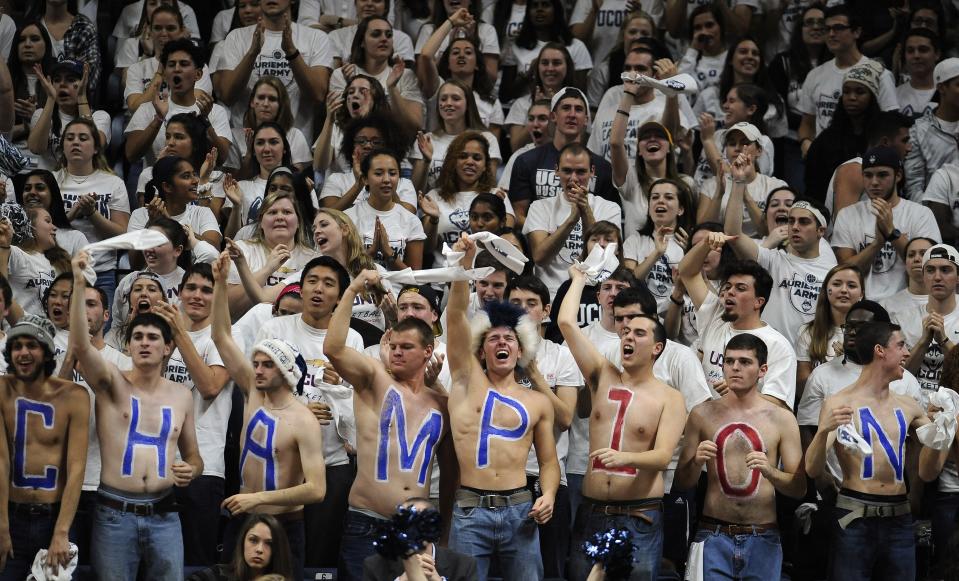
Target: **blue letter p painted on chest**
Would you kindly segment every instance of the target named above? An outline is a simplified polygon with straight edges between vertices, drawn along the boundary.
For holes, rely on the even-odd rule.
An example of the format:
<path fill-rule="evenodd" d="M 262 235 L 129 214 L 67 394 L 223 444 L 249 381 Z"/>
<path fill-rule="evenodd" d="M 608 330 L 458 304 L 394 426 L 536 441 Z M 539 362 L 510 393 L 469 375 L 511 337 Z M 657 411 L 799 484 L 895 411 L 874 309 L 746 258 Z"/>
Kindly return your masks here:
<path fill-rule="evenodd" d="M 879 422 L 874 417 L 870 408 L 862 406 L 859 410 L 861 429 L 864 439 L 868 444 L 873 445 L 871 433 L 875 432 L 878 443 L 883 449 L 894 471 L 896 482 L 902 482 L 904 478 L 904 444 L 907 432 L 907 426 L 903 411 L 897 407 L 894 412 L 899 428 L 897 446 L 895 450 L 892 443 Z M 874 445 L 874 454 L 863 458 L 861 479 L 871 479 L 874 474 L 874 467 L 873 460 L 875 453 Z"/>
<path fill-rule="evenodd" d="M 485 400 L 479 432 L 477 451 L 477 467 L 481 469 L 489 465 L 489 439 L 495 437 L 511 441 L 518 441 L 524 436 L 529 426 L 529 417 L 526 409 L 521 402 L 500 394 L 490 389 Z M 493 424 L 493 412 L 497 402 L 512 408 L 519 417 L 519 425 L 514 428 L 503 428 Z"/>
<path fill-rule="evenodd" d="M 135 396 L 131 396 L 131 417 L 121 471 L 123 477 L 133 476 L 133 464 L 136 447 L 147 447 L 156 449 L 156 467 L 159 478 L 166 478 L 166 467 L 167 445 L 172 427 L 173 419 L 173 409 L 167 405 L 160 408 L 161 416 L 161 425 L 159 433 L 154 436 L 138 431 L 140 415 L 140 400 Z"/>
<path fill-rule="evenodd" d="M 245 434 L 240 461 L 241 481 L 244 465 L 249 453 L 263 461 L 264 469 L 264 489 L 268 491 L 276 490 L 276 461 L 273 451 L 277 425 L 277 419 L 260 407 L 249 420 Z M 253 434 L 258 424 L 264 427 L 265 435 L 263 444 L 254 440 Z"/>
<path fill-rule="evenodd" d="M 409 472 L 413 470 L 420 448 L 423 447 L 421 466 L 416 480 L 421 487 L 425 484 L 434 449 L 442 434 L 443 424 L 442 414 L 434 409 L 423 419 L 411 446 L 407 438 L 405 412 L 402 396 L 395 388 L 390 387 L 385 396 L 381 411 L 379 427 L 379 440 L 377 449 L 376 480 L 383 482 L 389 481 L 388 470 L 390 449 L 389 442 L 389 435 L 392 417 L 396 416 L 397 437 L 399 449 L 399 467 L 402 472 Z"/>
<path fill-rule="evenodd" d="M 57 467 L 48 465 L 44 466 L 43 475 L 26 474 L 27 453 L 27 426 L 30 414 L 34 414 L 39 416 L 42 422 L 43 428 L 48 430 L 53 428 L 55 413 L 53 405 L 18 397 L 15 403 L 16 417 L 14 439 L 12 483 L 14 487 L 41 490 L 56 490 L 58 471 Z"/>

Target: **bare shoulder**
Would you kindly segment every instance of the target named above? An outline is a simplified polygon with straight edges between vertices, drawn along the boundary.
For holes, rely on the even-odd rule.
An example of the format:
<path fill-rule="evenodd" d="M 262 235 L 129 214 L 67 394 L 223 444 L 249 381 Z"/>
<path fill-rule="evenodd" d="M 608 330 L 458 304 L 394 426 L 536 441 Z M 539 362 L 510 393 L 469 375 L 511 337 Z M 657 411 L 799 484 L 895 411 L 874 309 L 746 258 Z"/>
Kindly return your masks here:
<path fill-rule="evenodd" d="M 763 400 L 764 405 L 764 409 L 777 427 L 783 429 L 789 426 L 794 425 L 798 427 L 798 423 L 793 412 L 766 400 Z"/>
<path fill-rule="evenodd" d="M 685 400 L 681 392 L 673 387 L 659 380 L 655 380 L 654 384 L 659 393 L 661 398 L 665 405 L 669 405 L 673 406 L 677 405 L 681 406 L 685 411 Z"/>
<path fill-rule="evenodd" d="M 86 389 L 78 384 L 56 377 L 51 377 L 49 380 L 54 388 L 57 399 L 63 398 L 68 403 L 73 403 L 77 401 L 89 402 L 89 396 Z"/>
<path fill-rule="evenodd" d="M 435 389 L 431 387 L 426 387 L 426 393 L 429 397 L 440 410 L 447 413 L 449 403 L 450 395 L 442 389 Z"/>
<path fill-rule="evenodd" d="M 901 407 L 909 412 L 913 417 L 925 415 L 925 411 L 921 409 L 919 403 L 912 397 L 906 394 L 900 394 L 889 392 L 895 405 Z"/>
<path fill-rule="evenodd" d="M 187 405 L 192 407 L 193 401 L 191 390 L 185 385 L 181 383 L 174 382 L 164 378 L 162 384 L 162 388 L 168 392 L 172 401 L 179 405 Z"/>

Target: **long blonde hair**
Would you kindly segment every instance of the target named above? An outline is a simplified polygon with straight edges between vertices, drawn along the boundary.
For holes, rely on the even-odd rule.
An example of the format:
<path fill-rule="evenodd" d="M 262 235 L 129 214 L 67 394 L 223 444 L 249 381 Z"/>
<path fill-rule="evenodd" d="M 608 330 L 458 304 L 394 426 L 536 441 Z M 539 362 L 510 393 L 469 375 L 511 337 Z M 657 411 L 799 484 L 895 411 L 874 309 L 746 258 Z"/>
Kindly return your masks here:
<path fill-rule="evenodd" d="M 343 265 L 351 276 L 355 277 L 363 270 L 370 270 L 375 269 L 374 261 L 367 253 L 361 238 L 352 220 L 342 211 L 332 208 L 322 208 L 317 211 L 317 215 L 326 214 L 335 221 L 340 228 L 344 230 L 344 240 L 347 247 L 347 264 Z"/>

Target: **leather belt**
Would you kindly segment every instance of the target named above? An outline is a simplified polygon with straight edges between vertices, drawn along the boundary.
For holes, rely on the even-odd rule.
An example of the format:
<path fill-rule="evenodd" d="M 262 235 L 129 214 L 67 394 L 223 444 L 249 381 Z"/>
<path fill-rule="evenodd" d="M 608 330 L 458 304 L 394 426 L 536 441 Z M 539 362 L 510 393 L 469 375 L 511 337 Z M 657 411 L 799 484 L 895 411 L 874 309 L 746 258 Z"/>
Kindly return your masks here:
<path fill-rule="evenodd" d="M 627 516 L 641 519 L 649 524 L 653 524 L 653 519 L 646 513 L 663 509 L 661 501 L 640 504 L 606 504 L 592 503 L 590 510 L 593 514 L 602 514 L 608 516 Z"/>
<path fill-rule="evenodd" d="M 137 516 L 152 516 L 158 514 L 163 514 L 176 511 L 174 495 L 171 493 L 157 501 L 153 502 L 134 502 L 121 500 L 99 494 L 96 501 L 101 505 L 123 512 L 131 513 Z"/>
<path fill-rule="evenodd" d="M 521 504 L 532 501 L 533 497 L 532 492 L 528 490 L 523 490 L 507 495 L 487 494 L 483 496 L 469 490 L 461 489 L 457 489 L 455 496 L 456 505 L 462 508 L 501 508 Z"/>
<path fill-rule="evenodd" d="M 700 518 L 699 529 L 722 534 L 729 536 L 748 535 L 761 534 L 767 532 L 778 532 L 780 527 L 775 523 L 753 524 L 737 524 L 716 522 L 708 518 Z"/>
<path fill-rule="evenodd" d="M 8 503 L 8 515 L 12 516 L 16 514 L 22 514 L 34 516 L 57 514 L 60 508 L 60 503 L 21 503 L 12 501 Z"/>
<path fill-rule="evenodd" d="M 895 503 L 872 503 L 839 494 L 836 501 L 836 507 L 851 511 L 847 515 L 837 520 L 842 530 L 859 518 L 890 518 L 910 514 L 911 510 L 908 500 Z"/>

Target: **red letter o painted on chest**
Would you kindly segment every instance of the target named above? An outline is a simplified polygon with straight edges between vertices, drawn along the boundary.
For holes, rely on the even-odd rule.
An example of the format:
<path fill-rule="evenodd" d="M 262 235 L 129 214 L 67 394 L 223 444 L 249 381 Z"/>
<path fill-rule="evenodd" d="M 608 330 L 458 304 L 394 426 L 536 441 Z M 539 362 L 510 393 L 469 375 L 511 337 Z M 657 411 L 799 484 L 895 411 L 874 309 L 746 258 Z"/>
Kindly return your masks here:
<path fill-rule="evenodd" d="M 760 471 L 756 468 L 749 470 L 749 476 L 745 483 L 734 484 L 729 481 L 725 464 L 725 447 L 729 438 L 737 434 L 747 442 L 753 450 L 763 452 L 765 448 L 761 435 L 750 425 L 742 422 L 727 424 L 718 431 L 715 438 L 717 449 L 716 465 L 719 483 L 725 495 L 733 497 L 748 497 L 753 495 L 757 492 L 761 477 Z"/>

